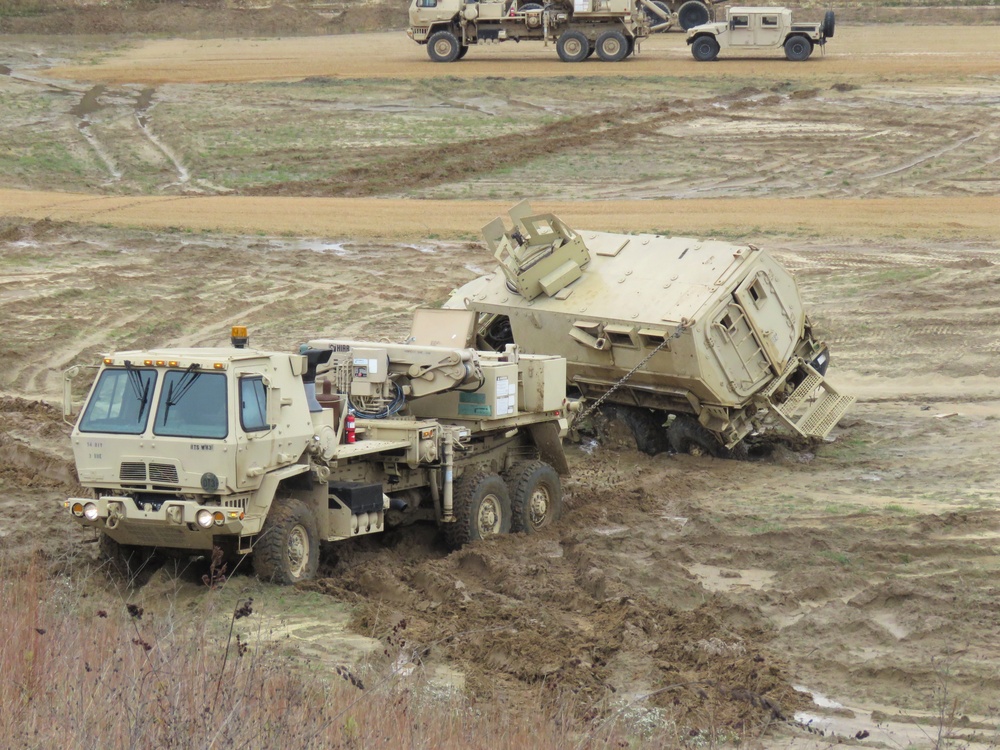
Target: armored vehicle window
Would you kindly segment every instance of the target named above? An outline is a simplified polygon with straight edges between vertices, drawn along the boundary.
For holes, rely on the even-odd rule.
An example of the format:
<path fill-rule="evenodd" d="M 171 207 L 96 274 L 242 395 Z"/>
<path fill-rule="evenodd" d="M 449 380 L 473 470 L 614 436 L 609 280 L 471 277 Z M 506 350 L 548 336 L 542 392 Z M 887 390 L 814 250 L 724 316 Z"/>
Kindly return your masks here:
<path fill-rule="evenodd" d="M 778 16 L 763 16 L 761 20 L 761 25 L 764 27 L 778 27 Z"/>
<path fill-rule="evenodd" d="M 170 371 L 165 374 L 153 428 L 154 434 L 164 436 L 207 438 L 225 438 L 228 433 L 228 414 L 226 394 L 226 376 L 222 373 L 210 373 L 192 369 L 180 371 Z"/>
<path fill-rule="evenodd" d="M 749 23 L 749 17 L 745 15 L 741 15 L 737 16 L 733 16 L 731 23 L 732 28 L 741 28 L 748 27 Z"/>
<path fill-rule="evenodd" d="M 240 416 L 242 429 L 248 432 L 268 429 L 266 414 L 266 402 L 267 394 L 261 377 L 240 378 Z"/>
<path fill-rule="evenodd" d="M 757 278 L 748 289 L 750 295 L 759 308 L 761 302 L 767 297 L 767 294 L 764 286 L 760 278 Z"/>
<path fill-rule="evenodd" d="M 424 8 L 432 8 L 437 6 L 437 0 L 417 0 L 417 7 Z"/>
<path fill-rule="evenodd" d="M 97 432 L 121 434 L 140 434 L 145 431 L 156 380 L 156 371 L 151 369 L 139 369 L 127 365 L 125 369 L 107 369 L 102 372 L 80 421 L 80 432 Z"/>

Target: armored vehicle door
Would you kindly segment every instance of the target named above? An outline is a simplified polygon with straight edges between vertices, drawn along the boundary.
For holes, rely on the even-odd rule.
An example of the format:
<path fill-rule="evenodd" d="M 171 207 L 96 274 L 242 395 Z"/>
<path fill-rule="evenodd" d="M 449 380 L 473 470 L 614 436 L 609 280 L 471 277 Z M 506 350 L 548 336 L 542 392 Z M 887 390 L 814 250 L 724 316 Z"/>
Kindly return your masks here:
<path fill-rule="evenodd" d="M 752 16 L 752 21 L 754 28 L 756 45 L 761 46 L 776 46 L 781 42 L 782 32 L 781 16 L 776 13 L 769 13 Z"/>
<path fill-rule="evenodd" d="M 773 377 L 771 366 L 742 306 L 733 300 L 715 314 L 712 323 L 706 331 L 709 347 L 717 359 L 729 382 L 730 389 L 741 397 L 747 397 L 756 392 L 765 382 Z"/>
<path fill-rule="evenodd" d="M 729 23 L 729 44 L 732 46 L 749 46 L 754 44 L 754 31 L 751 27 L 751 19 L 755 19 L 758 17 L 743 13 L 731 15 Z"/>
<path fill-rule="evenodd" d="M 743 310 L 763 349 L 776 374 L 780 374 L 798 339 L 800 327 L 793 311 L 788 309 L 775 286 L 772 277 L 763 269 L 747 276 L 734 293 L 734 298 Z"/>

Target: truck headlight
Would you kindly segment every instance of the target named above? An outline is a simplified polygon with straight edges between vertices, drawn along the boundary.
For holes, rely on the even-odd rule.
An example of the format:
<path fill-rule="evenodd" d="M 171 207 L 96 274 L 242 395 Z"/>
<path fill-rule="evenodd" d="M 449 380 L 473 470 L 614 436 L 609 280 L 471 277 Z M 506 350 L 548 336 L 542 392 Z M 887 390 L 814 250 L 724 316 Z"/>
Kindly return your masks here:
<path fill-rule="evenodd" d="M 76 517 L 83 517 L 84 513 L 83 504 L 78 502 L 72 504 L 71 510 L 72 514 Z"/>
<path fill-rule="evenodd" d="M 212 526 L 214 521 L 213 514 L 209 510 L 201 509 L 196 513 L 196 521 L 199 526 L 206 529 Z"/>
<path fill-rule="evenodd" d="M 84 505 L 83 510 L 83 515 L 87 520 L 92 521 L 97 520 L 98 516 L 98 509 L 95 503 L 88 502 Z"/>

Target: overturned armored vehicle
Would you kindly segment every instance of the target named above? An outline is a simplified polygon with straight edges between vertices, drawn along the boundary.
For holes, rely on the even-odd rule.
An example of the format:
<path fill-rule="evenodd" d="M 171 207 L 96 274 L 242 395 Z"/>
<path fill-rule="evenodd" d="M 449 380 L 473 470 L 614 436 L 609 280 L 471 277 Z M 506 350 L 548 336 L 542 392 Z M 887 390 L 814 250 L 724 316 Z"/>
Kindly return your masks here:
<path fill-rule="evenodd" d="M 825 377 L 830 356 L 826 345 L 814 337 L 795 280 L 769 253 L 754 246 L 685 238 L 572 230 L 552 214 L 537 214 L 525 201 L 509 211 L 513 226 L 508 229 L 500 217 L 483 228 L 483 237 L 499 263 L 498 269 L 459 288 L 445 306 L 475 311 L 475 338 L 480 347 L 500 350 L 513 341 L 523 352 L 556 354 L 567 358 L 567 381 L 592 408 L 599 405 L 632 428 L 638 448 L 652 454 L 669 447 L 682 452 L 694 448 L 725 456 L 749 435 L 777 427 L 796 436 L 816 439 L 826 437 L 855 399 L 838 392 Z"/>

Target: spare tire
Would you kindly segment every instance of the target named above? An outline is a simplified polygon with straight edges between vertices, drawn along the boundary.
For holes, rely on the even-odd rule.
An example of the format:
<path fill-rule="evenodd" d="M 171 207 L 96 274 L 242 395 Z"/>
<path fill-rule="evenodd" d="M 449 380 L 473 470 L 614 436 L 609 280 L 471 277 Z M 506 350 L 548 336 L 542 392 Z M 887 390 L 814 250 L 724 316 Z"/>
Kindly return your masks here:
<path fill-rule="evenodd" d="M 679 25 L 686 31 L 692 28 L 709 22 L 710 18 L 710 14 L 708 6 L 699 0 L 689 0 L 680 6 L 677 17 Z"/>
<path fill-rule="evenodd" d="M 821 30 L 825 38 L 833 38 L 835 30 L 835 16 L 834 11 L 830 10 L 825 13 L 825 15 Z"/>

